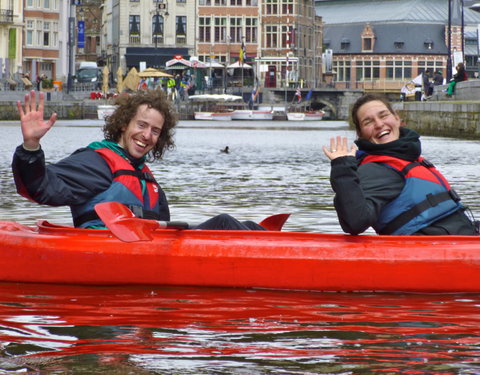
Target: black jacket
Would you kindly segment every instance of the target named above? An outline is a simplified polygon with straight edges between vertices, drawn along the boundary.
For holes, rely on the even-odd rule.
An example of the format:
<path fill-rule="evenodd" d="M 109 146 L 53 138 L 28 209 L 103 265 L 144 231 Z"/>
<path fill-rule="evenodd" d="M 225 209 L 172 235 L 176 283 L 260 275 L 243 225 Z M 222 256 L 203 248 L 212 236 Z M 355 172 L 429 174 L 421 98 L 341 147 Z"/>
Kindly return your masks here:
<path fill-rule="evenodd" d="M 21 144 L 15 151 L 12 164 L 12 169 L 17 190 L 21 195 L 33 200 L 38 203 L 53 206 L 69 206 L 82 205 L 93 197 L 109 188 L 113 181 L 113 176 L 109 166 L 102 156 L 90 148 L 83 148 L 78 150 L 71 155 L 55 164 L 45 164 L 45 157 L 42 150 L 34 151 L 26 151 Z M 163 205 L 163 210 L 168 213 L 168 202 L 162 189 L 159 198 Z M 169 213 L 166 217 L 161 220 L 169 220 Z"/>

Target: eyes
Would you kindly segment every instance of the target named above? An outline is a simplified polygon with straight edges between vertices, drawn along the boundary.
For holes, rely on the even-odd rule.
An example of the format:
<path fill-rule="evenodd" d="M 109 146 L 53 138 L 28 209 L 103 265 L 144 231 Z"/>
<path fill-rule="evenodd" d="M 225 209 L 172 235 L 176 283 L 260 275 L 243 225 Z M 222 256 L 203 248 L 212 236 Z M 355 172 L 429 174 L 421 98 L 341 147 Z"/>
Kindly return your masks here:
<path fill-rule="evenodd" d="M 137 127 L 141 130 L 145 130 L 146 129 L 151 128 L 151 132 L 153 136 L 155 136 L 159 137 L 161 134 L 162 129 L 161 127 L 151 126 L 147 123 L 142 121 L 138 121 L 137 123 Z"/>
<path fill-rule="evenodd" d="M 391 112 L 387 110 L 385 110 L 380 112 L 375 116 L 367 117 L 361 120 L 360 123 L 361 127 L 366 127 L 375 124 L 377 118 L 382 120 L 390 116 L 391 114 Z"/>

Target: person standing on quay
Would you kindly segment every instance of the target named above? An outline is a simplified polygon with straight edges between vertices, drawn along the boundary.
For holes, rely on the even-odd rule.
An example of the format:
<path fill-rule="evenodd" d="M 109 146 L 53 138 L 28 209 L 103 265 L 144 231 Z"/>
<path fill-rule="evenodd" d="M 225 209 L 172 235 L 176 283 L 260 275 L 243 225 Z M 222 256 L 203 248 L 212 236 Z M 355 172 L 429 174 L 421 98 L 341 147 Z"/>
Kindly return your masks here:
<path fill-rule="evenodd" d="M 355 142 L 358 147 L 348 145 L 347 138 L 338 137 L 330 139 L 330 147 L 323 146 L 323 151 L 331 161 L 331 184 L 335 194 L 334 203 L 341 226 L 345 232 L 356 235 L 361 233 L 371 227 L 379 234 L 406 235 L 477 235 L 474 223 L 465 214 L 465 208 L 460 202 L 460 198 L 437 169 L 429 162 L 421 156 L 421 145 L 418 133 L 402 126 L 400 118 L 385 97 L 374 94 L 365 94 L 352 106 L 352 119 L 355 126 L 358 138 Z"/>

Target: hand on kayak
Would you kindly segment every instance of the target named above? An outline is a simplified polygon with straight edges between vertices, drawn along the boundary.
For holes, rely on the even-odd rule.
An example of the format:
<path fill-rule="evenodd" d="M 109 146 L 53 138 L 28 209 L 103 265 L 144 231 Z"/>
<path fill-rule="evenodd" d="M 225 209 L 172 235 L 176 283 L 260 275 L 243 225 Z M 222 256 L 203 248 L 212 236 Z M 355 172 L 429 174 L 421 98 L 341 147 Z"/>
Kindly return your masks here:
<path fill-rule="evenodd" d="M 333 160 L 339 157 L 348 156 L 355 156 L 357 149 L 356 145 L 352 143 L 352 144 L 349 148 L 347 137 L 343 137 L 337 136 L 336 138 L 332 137 L 330 140 L 330 147 L 323 146 L 323 150 L 326 156 L 331 160 Z"/>
<path fill-rule="evenodd" d="M 23 144 L 26 149 L 31 150 L 39 149 L 40 140 L 50 129 L 58 118 L 56 113 L 53 114 L 48 121 L 44 121 L 44 92 L 39 92 L 38 109 L 36 102 L 36 92 L 33 90 L 25 95 L 24 109 L 21 102 L 17 100 L 17 107 L 20 115 L 21 127 L 24 141 Z"/>

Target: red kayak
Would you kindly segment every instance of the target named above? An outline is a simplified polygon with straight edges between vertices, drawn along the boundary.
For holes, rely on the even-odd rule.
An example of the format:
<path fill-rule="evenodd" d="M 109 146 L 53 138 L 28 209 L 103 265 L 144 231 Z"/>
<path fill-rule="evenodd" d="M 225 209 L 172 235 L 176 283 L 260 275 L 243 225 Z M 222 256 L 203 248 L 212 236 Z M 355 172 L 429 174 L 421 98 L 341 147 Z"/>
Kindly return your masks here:
<path fill-rule="evenodd" d="M 269 231 L 231 231 L 152 229 L 148 240 L 129 242 L 122 241 L 109 230 L 78 229 L 53 225 L 43 221 L 33 228 L 13 222 L 3 221 L 0 225 L 0 242 L 3 254 L 0 260 L 0 281 L 102 285 L 137 284 L 241 287 L 328 291 L 394 291 L 417 292 L 480 292 L 480 237 L 468 236 L 387 236 L 365 235 L 357 236 L 334 234 Z"/>

